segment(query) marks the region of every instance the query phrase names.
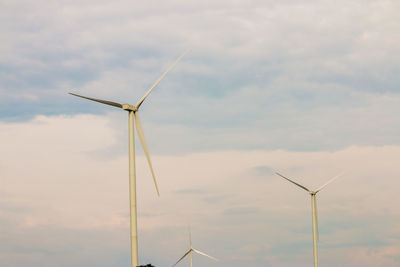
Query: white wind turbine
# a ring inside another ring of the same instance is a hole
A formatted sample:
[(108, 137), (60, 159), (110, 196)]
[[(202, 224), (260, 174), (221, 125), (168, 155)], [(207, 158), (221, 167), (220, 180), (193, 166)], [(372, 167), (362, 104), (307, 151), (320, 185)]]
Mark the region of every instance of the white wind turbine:
[(189, 236), (190, 246), (188, 251), (171, 267), (173, 267), (179, 263), (182, 260), (189, 254), (190, 254), (190, 267), (193, 267), (193, 252), (195, 252), (199, 254), (207, 257), (216, 261), (218, 261), (219, 260), (215, 258), (206, 254), (206, 253), (200, 251), (193, 248), (192, 245), (191, 232), (189, 229)]
[(159, 197), (159, 191), (152, 166), (147, 145), (145, 139), (141, 123), (138, 112), (139, 108), (147, 97), (151, 92), (171, 69), (185, 56), (188, 51), (187, 49), (181, 56), (176, 59), (151, 87), (139, 101), (135, 105), (127, 104), (122, 104), (105, 100), (97, 99), (83, 96), (71, 93), (69, 94), (104, 104), (113, 106), (128, 111), (129, 115), (129, 177), (130, 209), (130, 223), (131, 245), (131, 263), (132, 267), (138, 266), (138, 250), (137, 227), (136, 191), (136, 181), (135, 158), (134, 129), (134, 119), (136, 126), (138, 135), (146, 156), (148, 162), (155, 186), (158, 195)]
[(317, 245), (317, 241), (319, 241), (318, 219), (317, 213), (316, 194), (320, 191), (327, 185), (332, 182), (339, 177), (343, 175), (343, 173), (340, 174), (334, 177), (327, 182), (316, 190), (314, 191), (310, 190), (307, 188), (276, 172), (276, 174), (280, 176), (290, 182), (296, 185), (305, 190), (311, 195), (312, 209), (312, 215), (313, 237), (313, 245), (314, 263), (314, 267), (318, 267), (318, 256)]

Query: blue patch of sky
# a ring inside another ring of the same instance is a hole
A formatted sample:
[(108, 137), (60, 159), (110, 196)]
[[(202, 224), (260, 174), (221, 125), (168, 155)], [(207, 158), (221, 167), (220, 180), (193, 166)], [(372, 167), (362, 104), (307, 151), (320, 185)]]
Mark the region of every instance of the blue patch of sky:
[(88, 105), (85, 103), (79, 103), (76, 101), (65, 91), (65, 96), (52, 98), (50, 97), (33, 101), (25, 102), (18, 99), (11, 99), (6, 101), (8, 102), (0, 104), (0, 120), (7, 122), (19, 122), (28, 121), (38, 115), (56, 116), (62, 114), (67, 114), (72, 115), (85, 113), (101, 115), (101, 114), (105, 114), (109, 111), (100, 105)]
[(8, 91), (12, 91), (16, 90), (29, 92), (32, 88), (43, 89), (57, 89), (57, 85), (61, 82), (68, 82), (71, 86), (81, 84), (94, 79), (97, 77), (98, 68), (93, 64), (89, 63), (75, 67), (66, 67), (61, 64), (67, 60), (79, 58), (79, 54), (73, 54), (63, 53), (61, 57), (57, 52), (45, 53), (35, 55), (30, 55), (29, 57), (44, 64), (39, 66), (28, 64), (24, 66), (18, 66), (11, 64), (1, 64), (0, 69), (4, 77), (0, 83), (0, 86)]

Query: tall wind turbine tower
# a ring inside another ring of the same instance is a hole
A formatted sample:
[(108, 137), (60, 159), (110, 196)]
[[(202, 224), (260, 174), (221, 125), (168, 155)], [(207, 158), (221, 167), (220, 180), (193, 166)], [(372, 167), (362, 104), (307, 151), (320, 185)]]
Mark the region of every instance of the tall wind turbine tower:
[(126, 110), (129, 115), (129, 182), (130, 204), (130, 225), (131, 247), (131, 267), (138, 267), (138, 249), (137, 226), (136, 189), (136, 180), (135, 157), (134, 130), (134, 121), (135, 123), (137, 132), (148, 162), (155, 186), (158, 195), (159, 197), (159, 191), (157, 183), (151, 162), (147, 145), (145, 139), (140, 118), (138, 112), (141, 105), (151, 92), (165, 76), (186, 54), (188, 51), (187, 49), (181, 56), (177, 58), (150, 88), (140, 100), (135, 105), (127, 104), (122, 104), (110, 101), (92, 98), (71, 93), (69, 94), (89, 100), (112, 106)]
[(317, 242), (319, 239), (318, 220), (317, 211), (316, 194), (320, 191), (327, 185), (332, 182), (339, 177), (343, 175), (344, 174), (340, 174), (334, 177), (327, 182), (316, 190), (314, 191), (307, 188), (282, 175), (279, 173), (275, 173), (290, 182), (294, 184), (308, 192), (311, 195), (312, 213), (313, 244), (314, 266), (314, 267), (318, 267), (318, 259)]
[(205, 253), (193, 248), (192, 245), (191, 231), (189, 229), (189, 238), (190, 246), (188, 251), (171, 267), (173, 267), (175, 266), (188, 255), (190, 255), (190, 267), (193, 267), (193, 252), (195, 252), (203, 256), (205, 256), (216, 261), (218, 261), (219, 260), (215, 258), (211, 256), (210, 256)]

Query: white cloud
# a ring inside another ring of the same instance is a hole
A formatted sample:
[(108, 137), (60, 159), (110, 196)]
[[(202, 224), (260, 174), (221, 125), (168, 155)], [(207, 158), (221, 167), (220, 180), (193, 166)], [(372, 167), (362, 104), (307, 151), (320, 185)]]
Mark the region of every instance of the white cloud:
[[(161, 266), (173, 263), (187, 247), (187, 224), (191, 223), (196, 247), (222, 259), (218, 266), (266, 266), (292, 266), (295, 262), (304, 267), (311, 261), (310, 203), (308, 194), (274, 175), (272, 169), (278, 170), (309, 187), (317, 187), (344, 169), (347, 173), (319, 193), (318, 199), (321, 239), (321, 262), (335, 266), (341, 265), (362, 266), (367, 262), (372, 266), (397, 266), (396, 252), (400, 247), (398, 222), (400, 217), (397, 204), (400, 200), (397, 192), (399, 171), (396, 158), (400, 150), (399, 146), (365, 147), (354, 146), (334, 152), (242, 151), (228, 151), (193, 153), (173, 156), (153, 154), (152, 158), (161, 191), (161, 197), (157, 199), (145, 159), (139, 155), (137, 159), (138, 181), (139, 232), (142, 258)], [(5, 242), (0, 247), (0, 257), (5, 266), (50, 266), (61, 257), (66, 266), (101, 266), (91, 255), (101, 253), (101, 261), (113, 266), (129, 262), (128, 181), (127, 155), (119, 153), (101, 157), (95, 155), (115, 146), (118, 131), (108, 117), (85, 115), (71, 117), (61, 116), (52, 117), (40, 116), (26, 123), (0, 123), (0, 139), (3, 140), (0, 171), (1, 183), (0, 221), (2, 225), (0, 235)], [(214, 265), (206, 260), (195, 258), (200, 263)], [(337, 257), (345, 250), (345, 256)]]

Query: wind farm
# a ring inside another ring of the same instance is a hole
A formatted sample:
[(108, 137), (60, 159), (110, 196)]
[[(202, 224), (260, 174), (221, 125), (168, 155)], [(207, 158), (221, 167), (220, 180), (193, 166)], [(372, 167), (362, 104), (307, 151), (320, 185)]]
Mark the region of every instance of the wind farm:
[[(190, 266), (190, 255), (193, 267), (294, 267), (400, 267), (400, 178), (400, 95), (398, 14), (399, 0), (277, 1), (139, 1), (135, 0), (105, 1), (30, 1), (1, 1), (2, 37), (0, 52), (0, 267), (137, 267)], [(347, 172), (343, 178), (329, 179), (343, 170)], [(185, 230), (189, 220), (192, 227), (191, 239)], [(214, 260), (196, 251), (219, 259)]]

